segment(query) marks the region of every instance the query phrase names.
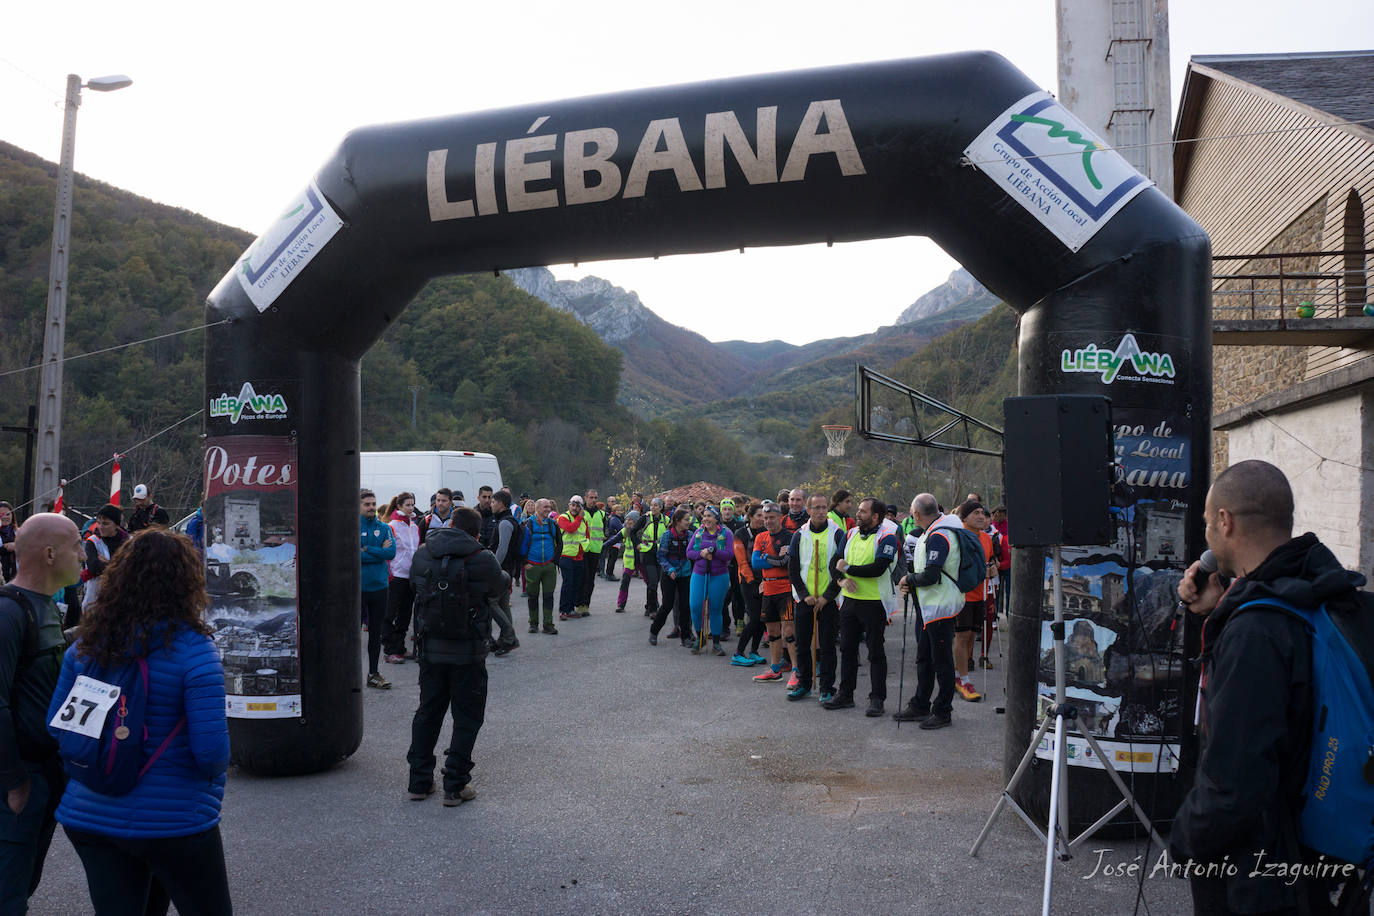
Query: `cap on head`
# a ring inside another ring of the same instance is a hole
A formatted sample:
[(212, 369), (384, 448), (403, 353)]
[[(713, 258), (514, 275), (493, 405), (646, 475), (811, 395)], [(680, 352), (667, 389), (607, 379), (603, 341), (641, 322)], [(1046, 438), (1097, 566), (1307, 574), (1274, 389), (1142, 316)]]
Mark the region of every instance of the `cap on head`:
[(148, 487), (144, 484), (137, 484), (133, 490), (133, 497), (137, 499), (148, 498)]
[(585, 505), (584, 498), (579, 495), (574, 495), (569, 499), (569, 503), (576, 503)]
[(762, 504), (762, 510), (766, 513), (781, 513), (781, 507), (776, 502), (768, 501)]

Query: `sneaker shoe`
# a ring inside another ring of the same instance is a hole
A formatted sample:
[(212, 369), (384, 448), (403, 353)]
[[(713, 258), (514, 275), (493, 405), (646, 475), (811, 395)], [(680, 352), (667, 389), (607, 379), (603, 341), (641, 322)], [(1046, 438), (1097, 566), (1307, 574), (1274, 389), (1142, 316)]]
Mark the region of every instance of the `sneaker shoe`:
[(818, 700), (822, 705), (826, 703), (831, 702), (834, 698), (834, 691), (821, 690), (818, 696)]
[(694, 644), (691, 648), (690, 653), (693, 655), (698, 655), (702, 653), (703, 647)]
[(405, 660), (405, 656), (401, 654), (389, 654), (385, 656), (385, 662), (393, 664), (404, 664)]
[(811, 695), (811, 688), (798, 685), (788, 691), (787, 695), (787, 700), (792, 701), (798, 701)]
[(615, 609), (615, 613), (625, 613), (625, 608), (623, 604), (618, 604)]
[(682, 636), (681, 632), (679, 628), (675, 628), (665, 637), (668, 639), (674, 639), (679, 638)]
[(530, 623), (528, 631), (531, 634), (537, 634), (539, 631), (539, 625), (536, 623)]
[(408, 791), (408, 799), (412, 801), (423, 801), (435, 792), (433, 784), (427, 787), (411, 788)]
[(727, 653), (722, 647), (719, 641), (716, 641), (712, 643), (711, 654), (718, 657), (724, 657)]
[(651, 632), (649, 636), (649, 646), (656, 646), (658, 641), (657, 635)]
[(971, 683), (960, 681), (956, 681), (955, 689), (958, 694), (966, 700), (970, 702), (977, 702), (982, 699), (982, 695), (975, 690)]
[(390, 689), (392, 684), (377, 672), (369, 674), (366, 682), (368, 687), (379, 689)]
[(570, 615), (560, 612), (559, 617), (560, 621), (566, 621), (569, 619)]
[(731, 665), (743, 667), (751, 667), (758, 663), (750, 657), (745, 655), (735, 654), (731, 659)]
[(949, 726), (953, 723), (950, 716), (940, 716), (932, 714), (922, 721), (919, 727), (924, 730), (933, 730)]
[(837, 693), (828, 701), (821, 705), (828, 710), (834, 710), (848, 708), (854, 708), (855, 705), (852, 694)]
[(791, 676), (788, 681), (787, 686), (789, 690), (798, 687), (800, 683), (799, 674), (796, 670), (793, 670)]
[(754, 664), (766, 664), (767, 662), (766, 658), (756, 652), (752, 652), (747, 656), (753, 660)]
[(558, 631), (555, 625), (551, 623), (543, 624), (542, 631), (543, 633), (549, 635), (557, 635)]
[(783, 660), (780, 671), (785, 674), (793, 670), (793, 666), (790, 661)]
[(764, 672), (753, 677), (753, 681), (757, 683), (763, 683), (778, 682), (783, 680), (783, 675), (776, 667), (770, 666)]
[(993, 665), (990, 659), (985, 655), (980, 657), (980, 663), (982, 668), (986, 670), (993, 670)]
[(872, 718), (881, 717), (883, 714), (884, 701), (871, 698), (865, 711), (865, 716)]
[(924, 722), (930, 715), (929, 711), (921, 712), (909, 704), (893, 714), (893, 718), (899, 722)]
[(581, 618), (586, 618), (590, 616), (590, 610), (585, 608), (577, 615)]
[(503, 657), (509, 654), (514, 647), (509, 645), (499, 644), (491, 653), (497, 657)]
[(472, 800), (476, 797), (476, 793), (470, 783), (461, 789), (456, 791), (445, 791), (443, 801), (443, 805), (447, 807), (454, 807), (462, 804), (463, 802)]

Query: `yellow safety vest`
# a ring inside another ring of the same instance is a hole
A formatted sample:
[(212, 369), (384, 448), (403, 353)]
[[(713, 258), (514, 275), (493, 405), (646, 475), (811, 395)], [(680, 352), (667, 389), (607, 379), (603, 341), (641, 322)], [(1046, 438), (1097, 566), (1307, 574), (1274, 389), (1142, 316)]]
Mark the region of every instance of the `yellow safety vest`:
[[(589, 538), (587, 521), (584, 513), (582, 518), (580, 518), (578, 527), (571, 532), (560, 528), (562, 536), (562, 557), (577, 557), (585, 548)], [(571, 518), (564, 514), (563, 518)]]
[[(876, 545), (879, 531), (875, 531), (866, 536), (859, 533), (859, 529), (855, 528), (849, 538), (845, 551), (845, 560), (851, 566), (861, 566), (874, 563), (876, 554)], [(881, 600), (878, 578), (851, 577), (850, 581), (854, 583), (856, 589), (847, 595), (857, 600)]]
[(604, 542), (604, 525), (605, 513), (600, 510), (583, 512), (589, 526), (589, 543), (586, 549), (593, 553), (600, 553)]
[(650, 556), (650, 562), (656, 564), (657, 560), (656, 555), (662, 533), (667, 530), (667, 520), (660, 515), (657, 519), (651, 515), (642, 532), (640, 543), (640, 550)]

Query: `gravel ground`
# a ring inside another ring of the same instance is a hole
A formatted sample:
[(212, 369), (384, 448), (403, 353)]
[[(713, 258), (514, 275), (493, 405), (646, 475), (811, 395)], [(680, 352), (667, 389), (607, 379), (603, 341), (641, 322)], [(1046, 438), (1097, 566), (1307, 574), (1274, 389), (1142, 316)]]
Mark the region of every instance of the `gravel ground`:
[[(782, 684), (758, 685), (726, 659), (692, 656), (674, 642), (648, 647), (640, 584), (634, 584), (630, 614), (613, 614), (613, 584), (599, 579), (590, 618), (559, 623), (560, 635), (525, 635), (520, 600), (515, 615), (523, 646), (506, 657), (489, 659), (490, 692), (486, 721), (475, 752), (477, 799), (457, 808), (406, 800), (404, 757), (418, 694), (416, 665), (382, 665), (395, 688), (367, 693), (365, 739), (356, 755), (325, 774), (268, 780), (231, 769), (222, 825), (235, 908), (245, 914), (535, 913), (823, 913), (1004, 914), (1040, 912), (1045, 847), (1010, 810), (1002, 815), (976, 859), (967, 854), (1001, 791), (1001, 667), (984, 675), (989, 700), (974, 705), (955, 698), (954, 727), (933, 732), (863, 716), (862, 710), (825, 711), (814, 700), (786, 703)], [(1122, 914), (1136, 912), (1137, 879), (1107, 874), (1146, 852), (1130, 842), (1093, 839), (1069, 862), (1056, 864), (1053, 913)], [(91, 910), (79, 861), (59, 828), (32, 913), (83, 913)], [(1190, 910), (1183, 881), (1146, 876), (1140, 912), (1178, 913)], [(896, 710), (901, 632), (888, 631), (889, 712)], [(907, 648), (907, 692), (914, 678), (914, 641)], [(867, 693), (867, 668), (862, 668), (858, 694)], [(1147, 873), (1159, 851), (1142, 858)]]

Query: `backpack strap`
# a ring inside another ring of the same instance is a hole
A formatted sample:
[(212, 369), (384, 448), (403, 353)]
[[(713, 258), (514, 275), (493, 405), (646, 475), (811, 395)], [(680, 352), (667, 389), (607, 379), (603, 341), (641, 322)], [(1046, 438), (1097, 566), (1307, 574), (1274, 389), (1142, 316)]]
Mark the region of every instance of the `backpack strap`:
[(174, 727), (154, 753), (148, 758), (140, 769), (139, 774), (139, 778), (141, 779), (166, 750), (172, 741), (186, 723), (186, 717), (182, 716), (178, 721)]
[(37, 612), (32, 603), (18, 586), (7, 584), (0, 587), (0, 594), (11, 599), (20, 607), (24, 615), (24, 627), (21, 648), (12, 684), (12, 689), (37, 659), (40, 653), (37, 646), (38, 634)]

